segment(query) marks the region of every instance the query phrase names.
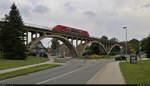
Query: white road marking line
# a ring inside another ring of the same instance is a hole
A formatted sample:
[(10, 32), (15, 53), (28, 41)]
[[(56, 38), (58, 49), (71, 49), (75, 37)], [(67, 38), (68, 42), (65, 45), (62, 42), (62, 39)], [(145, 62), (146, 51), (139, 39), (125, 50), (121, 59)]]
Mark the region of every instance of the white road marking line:
[(37, 83), (35, 84), (43, 84), (50, 81), (55, 80), (55, 79), (63, 77), (72, 73), (80, 70), (84, 68), (83, 66), (83, 68), (79, 68), (70, 72), (60, 75), (50, 79)]

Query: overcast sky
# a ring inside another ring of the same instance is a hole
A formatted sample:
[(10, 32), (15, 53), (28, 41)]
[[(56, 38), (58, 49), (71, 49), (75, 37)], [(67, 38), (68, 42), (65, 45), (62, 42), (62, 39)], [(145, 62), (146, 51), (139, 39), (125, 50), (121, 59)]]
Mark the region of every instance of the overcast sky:
[(50, 27), (53, 27), (58, 24), (77, 28), (85, 30), (89, 32), (91, 36), (101, 37), (103, 35), (107, 36), (109, 39), (113, 37), (115, 37), (119, 39), (119, 41), (124, 41), (125, 39), (125, 30), (122, 29), (123, 26), (127, 26), (128, 32), (128, 40), (130, 40), (133, 38), (140, 40), (145, 37), (147, 37), (150, 32), (150, 0), (0, 0), (0, 18), (1, 18), (5, 17), (3, 16), (8, 13), (10, 9), (10, 5), (14, 2), (15, 2), (21, 14), (24, 21), (24, 22), (34, 24)]

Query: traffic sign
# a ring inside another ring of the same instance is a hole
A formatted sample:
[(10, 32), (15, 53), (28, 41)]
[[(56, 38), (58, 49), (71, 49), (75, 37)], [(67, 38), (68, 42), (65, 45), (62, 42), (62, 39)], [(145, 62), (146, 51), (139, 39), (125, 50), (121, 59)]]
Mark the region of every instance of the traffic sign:
[(133, 48), (131, 49), (130, 50), (131, 53), (135, 53), (137, 51)]
[(120, 48), (121, 51), (123, 48), (123, 46), (118, 47)]

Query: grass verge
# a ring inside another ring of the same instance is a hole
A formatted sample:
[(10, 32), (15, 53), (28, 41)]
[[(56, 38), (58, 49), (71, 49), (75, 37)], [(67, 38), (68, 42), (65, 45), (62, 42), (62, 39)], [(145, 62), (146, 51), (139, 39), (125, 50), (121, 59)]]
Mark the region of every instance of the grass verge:
[(54, 62), (61, 63), (67, 63), (65, 61), (57, 59), (54, 59)]
[[(104, 59), (114, 59), (114, 56), (106, 55), (96, 55), (99, 56), (103, 56), (105, 58), (88, 58), (86, 59), (91, 60)], [(75, 58), (75, 59), (82, 60), (86, 57), (82, 56), (80, 57)], [(91, 56), (93, 56), (92, 54)]]
[(121, 62), (120, 64), (120, 68), (127, 84), (150, 84), (150, 60), (143, 60), (141, 64), (142, 65), (136, 64), (131, 64), (128, 62)]
[(2, 74), (0, 74), (0, 80), (14, 77), (21, 75), (22, 75), (34, 72), (46, 69), (51, 68), (58, 66), (59, 66), (61, 65), (51, 64), (45, 64), (37, 66), (24, 69), (14, 71)]
[(42, 57), (37, 58), (33, 56), (28, 56), (26, 60), (10, 60), (2, 58), (0, 58), (0, 70), (2, 70), (12, 68), (23, 66), (28, 65), (35, 64), (48, 61), (50, 59), (46, 58), (40, 58)]
[(106, 55), (101, 55), (105, 57), (102, 59), (114, 59), (114, 56)]

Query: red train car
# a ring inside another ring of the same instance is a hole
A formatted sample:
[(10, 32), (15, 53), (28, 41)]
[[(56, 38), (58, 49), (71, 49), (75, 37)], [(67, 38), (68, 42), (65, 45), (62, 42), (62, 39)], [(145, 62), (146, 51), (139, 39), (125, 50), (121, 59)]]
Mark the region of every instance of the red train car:
[(89, 33), (86, 31), (74, 28), (61, 25), (56, 25), (53, 29), (53, 31), (61, 32), (63, 32), (61, 31), (66, 32), (74, 34), (78, 34), (86, 36), (89, 36)]

